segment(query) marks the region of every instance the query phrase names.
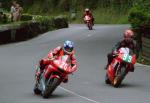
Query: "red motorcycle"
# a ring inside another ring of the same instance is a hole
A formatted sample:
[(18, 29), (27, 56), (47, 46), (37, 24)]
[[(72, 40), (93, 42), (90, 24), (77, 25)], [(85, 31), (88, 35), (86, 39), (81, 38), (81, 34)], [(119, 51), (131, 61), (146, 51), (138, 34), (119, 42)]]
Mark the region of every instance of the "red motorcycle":
[(88, 15), (87, 14), (84, 18), (84, 20), (89, 30), (92, 30), (93, 29), (92, 18)]
[(71, 70), (71, 65), (69, 57), (70, 58), (68, 55), (64, 55), (62, 56), (61, 56), (57, 58), (54, 59), (54, 57), (51, 61), (50, 65), (47, 66), (44, 70), (40, 77), (39, 83), (36, 83), (34, 88), (34, 92), (35, 94), (39, 94), (41, 93), (43, 97), (44, 98), (48, 98), (53, 92), (60, 84), (62, 82), (69, 76), (67, 75), (72, 73)]
[(108, 66), (105, 79), (105, 83), (107, 84), (111, 84), (115, 87), (119, 87), (121, 85), (122, 81), (131, 69), (136, 62), (136, 55), (131, 53), (130, 49), (128, 48), (120, 48), (117, 54), (113, 55), (115, 56), (110, 65)]

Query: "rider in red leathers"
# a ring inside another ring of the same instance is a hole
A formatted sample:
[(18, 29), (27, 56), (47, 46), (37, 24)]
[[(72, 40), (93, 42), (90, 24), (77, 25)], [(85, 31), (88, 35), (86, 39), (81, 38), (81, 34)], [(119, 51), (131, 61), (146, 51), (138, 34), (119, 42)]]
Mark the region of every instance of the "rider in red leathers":
[[(108, 64), (109, 66), (112, 61), (114, 57), (113, 54), (117, 53), (118, 50), (122, 47), (127, 47), (132, 50), (133, 53), (137, 54), (137, 47), (136, 43), (133, 38), (134, 36), (134, 32), (132, 30), (128, 29), (126, 31), (125, 29), (124, 35), (124, 39), (117, 43), (113, 49), (112, 52), (107, 55), (108, 61), (107, 66), (106, 64), (105, 70), (106, 68), (107, 70)], [(134, 72), (134, 65), (133, 68), (132, 66), (130, 71), (133, 72)]]
[(87, 8), (86, 8), (83, 15), (83, 19), (87, 14), (92, 20), (92, 24), (94, 25), (94, 18), (91, 11)]
[[(45, 68), (45, 67), (51, 63), (50, 60), (52, 57), (56, 58), (62, 55), (69, 55), (70, 57), (72, 69), (71, 72), (73, 72), (77, 70), (77, 63), (74, 50), (73, 42), (68, 40), (66, 41), (65, 42), (63, 46), (59, 46), (55, 48), (52, 52), (49, 52), (47, 57), (42, 59), (41, 61), (40, 59), (39, 65), (40, 69), (41, 70), (36, 73), (37, 77), (40, 77), (41, 74)], [(63, 82), (65, 83), (68, 82), (68, 76)]]

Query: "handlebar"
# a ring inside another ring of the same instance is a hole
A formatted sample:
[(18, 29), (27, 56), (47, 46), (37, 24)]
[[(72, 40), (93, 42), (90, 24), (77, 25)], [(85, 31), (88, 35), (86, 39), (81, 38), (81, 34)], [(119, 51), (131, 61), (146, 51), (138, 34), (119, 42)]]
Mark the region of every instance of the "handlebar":
[(55, 59), (54, 57), (50, 58), (46, 58), (51, 61)]

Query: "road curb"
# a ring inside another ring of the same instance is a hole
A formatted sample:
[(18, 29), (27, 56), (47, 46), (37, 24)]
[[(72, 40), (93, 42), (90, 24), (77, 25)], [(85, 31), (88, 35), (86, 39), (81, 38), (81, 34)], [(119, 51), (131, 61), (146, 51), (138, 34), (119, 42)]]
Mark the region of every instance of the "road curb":
[(148, 67), (150, 68), (150, 66), (149, 65), (139, 64), (141, 63), (136, 63), (136, 65)]

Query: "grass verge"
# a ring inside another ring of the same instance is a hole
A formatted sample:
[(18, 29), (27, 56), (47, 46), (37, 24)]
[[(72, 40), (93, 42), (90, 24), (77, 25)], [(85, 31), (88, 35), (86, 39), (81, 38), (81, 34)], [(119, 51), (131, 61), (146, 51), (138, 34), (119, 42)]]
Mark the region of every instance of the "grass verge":
[(150, 60), (146, 59), (142, 56), (142, 52), (141, 54), (140, 52), (139, 57), (137, 60), (138, 63), (146, 65), (150, 65)]
[[(128, 24), (128, 13), (126, 13), (118, 12), (112, 9), (100, 8), (102, 9), (97, 9), (93, 11), (93, 15), (95, 19), (95, 24)], [(76, 19), (71, 22), (74, 23), (83, 23), (83, 18), (82, 20), (83, 13), (82, 11), (78, 11), (76, 14)]]

